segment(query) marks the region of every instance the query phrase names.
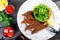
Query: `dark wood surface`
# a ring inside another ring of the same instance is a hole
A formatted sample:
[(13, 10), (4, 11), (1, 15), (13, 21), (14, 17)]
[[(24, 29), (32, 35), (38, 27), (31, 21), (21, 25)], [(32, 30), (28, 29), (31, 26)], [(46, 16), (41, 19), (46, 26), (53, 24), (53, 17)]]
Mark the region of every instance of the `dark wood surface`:
[[(16, 26), (12, 27), (15, 28), (15, 32), (16, 31), (14, 36), (11, 38), (10, 39), (5, 37), (3, 35), (3, 29), (5, 28), (0, 28), (0, 36), (1, 34), (0, 38), (3, 36), (4, 40), (15, 40), (16, 37), (22, 35), (18, 27), (17, 22), (17, 14), (20, 7), (23, 2), (27, 0), (8, 0), (9, 4), (11, 4), (15, 7), (15, 11), (14, 14), (11, 15), (16, 19), (11, 22), (11, 23)], [(56, 34), (53, 38), (49, 39), (50, 40), (60, 40), (60, 34)], [(53, 0), (57, 5), (60, 9), (60, 1), (58, 0)], [(28, 40), (30, 39), (27, 39), (25, 36), (25, 40)]]

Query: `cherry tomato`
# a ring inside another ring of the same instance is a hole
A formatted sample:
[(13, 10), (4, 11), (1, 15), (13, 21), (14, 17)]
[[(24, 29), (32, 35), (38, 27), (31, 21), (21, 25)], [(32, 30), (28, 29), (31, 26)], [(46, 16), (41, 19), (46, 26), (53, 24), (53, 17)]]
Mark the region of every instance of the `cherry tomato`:
[(7, 14), (11, 14), (10, 15), (14, 12), (15, 9), (13, 5), (8, 5), (6, 8), (6, 9)]
[(14, 33), (14, 29), (12, 27), (8, 26), (8, 27), (4, 29), (4, 36), (9, 38), (13, 37)]

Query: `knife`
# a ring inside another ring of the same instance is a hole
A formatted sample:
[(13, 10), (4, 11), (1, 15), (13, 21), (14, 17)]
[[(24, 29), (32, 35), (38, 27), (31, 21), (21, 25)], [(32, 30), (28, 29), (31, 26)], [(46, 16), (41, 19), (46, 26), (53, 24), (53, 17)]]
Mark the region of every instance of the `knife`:
[(47, 27), (47, 31), (48, 30), (51, 32), (58, 34), (60, 34), (60, 32), (51, 27)]

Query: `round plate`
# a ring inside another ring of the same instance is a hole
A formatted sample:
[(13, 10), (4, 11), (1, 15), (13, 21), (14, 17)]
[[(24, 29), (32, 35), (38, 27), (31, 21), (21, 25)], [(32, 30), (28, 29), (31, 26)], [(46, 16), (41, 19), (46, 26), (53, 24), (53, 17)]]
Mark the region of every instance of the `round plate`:
[(53, 33), (47, 30), (46, 28), (34, 34), (31, 34), (31, 31), (27, 30), (28, 31), (25, 31), (26, 25), (21, 23), (24, 19), (25, 18), (21, 15), (30, 10), (33, 10), (34, 8), (34, 6), (39, 5), (41, 3), (42, 3), (50, 7), (54, 14), (55, 21), (54, 21), (56, 25), (55, 24), (53, 28), (57, 30), (58, 32), (60, 24), (60, 22), (59, 24), (60, 20), (59, 22), (60, 18), (59, 14), (60, 16), (59, 12), (60, 13), (59, 9), (56, 5), (55, 3), (50, 0), (27, 0), (29, 1), (25, 1), (20, 8), (17, 16), (17, 22), (20, 30), (24, 35), (30, 39), (35, 40), (45, 40), (49, 39), (55, 35), (55, 33)]

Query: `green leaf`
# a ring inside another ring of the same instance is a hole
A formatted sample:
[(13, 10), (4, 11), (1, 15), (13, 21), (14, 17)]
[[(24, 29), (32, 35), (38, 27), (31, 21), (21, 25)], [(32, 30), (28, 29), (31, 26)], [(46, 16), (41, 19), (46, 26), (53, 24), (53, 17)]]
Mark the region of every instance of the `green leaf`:
[(9, 20), (13, 20), (14, 18), (13, 17), (9, 17)]
[(2, 16), (0, 16), (0, 23), (3, 19)]

